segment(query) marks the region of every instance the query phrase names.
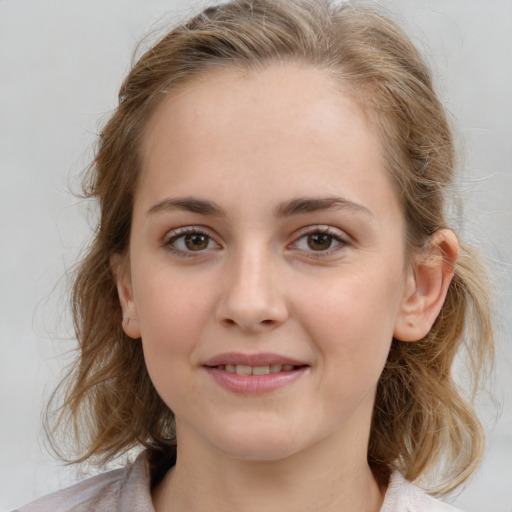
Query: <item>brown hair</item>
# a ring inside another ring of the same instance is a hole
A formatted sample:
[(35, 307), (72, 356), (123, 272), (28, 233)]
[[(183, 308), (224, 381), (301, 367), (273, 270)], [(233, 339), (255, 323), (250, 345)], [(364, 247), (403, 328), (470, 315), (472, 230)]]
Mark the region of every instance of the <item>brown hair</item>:
[[(453, 137), (445, 113), (435, 93), (429, 70), (408, 37), (391, 20), (372, 9), (345, 4), (336, 5), (328, 0), (236, 0), (207, 9), (189, 21), (173, 29), (137, 61), (120, 89), (119, 105), (100, 135), (97, 153), (84, 182), (86, 195), (99, 201), (101, 216), (92, 245), (76, 270), (72, 301), (79, 356), (61, 389), (65, 390), (64, 404), (56, 418), (61, 424), (71, 423), (78, 443), (78, 462), (97, 456), (103, 463), (139, 444), (164, 452), (174, 445), (173, 415), (155, 391), (146, 370), (141, 343), (126, 336), (121, 326), (121, 310), (110, 262), (112, 254), (126, 252), (130, 235), (133, 197), (141, 164), (138, 151), (145, 124), (163, 99), (178, 86), (221, 66), (255, 69), (280, 60), (291, 60), (331, 72), (342, 86), (362, 106), (383, 139), (388, 170), (400, 198), (407, 223), (407, 236), (410, 253), (424, 249), (434, 231), (447, 226), (445, 215), (446, 188), (453, 180), (455, 163)], [(462, 396), (452, 378), (452, 365), (462, 346), (466, 345), (471, 373), (477, 382), (487, 356), (492, 356), (493, 338), (485, 273), (475, 252), (463, 244), (444, 306), (428, 336), (416, 343), (394, 341), (378, 386), (367, 459), (378, 479), (384, 483), (391, 471), (398, 470), (410, 481), (441, 466), (446, 474), (439, 491), (446, 492), (462, 483), (474, 471), (483, 451), (483, 432), (470, 404)]]

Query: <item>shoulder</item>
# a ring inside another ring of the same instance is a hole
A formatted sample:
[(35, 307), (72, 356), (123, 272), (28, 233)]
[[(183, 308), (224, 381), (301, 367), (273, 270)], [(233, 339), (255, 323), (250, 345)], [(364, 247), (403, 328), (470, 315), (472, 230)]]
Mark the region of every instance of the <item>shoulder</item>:
[(151, 500), (150, 487), (150, 472), (146, 456), (143, 452), (134, 463), (125, 468), (112, 471), (93, 477), (65, 489), (43, 497), (14, 511), (15, 512), (83, 512), (92, 510), (100, 512), (104, 511), (113, 512), (121, 511), (132, 512), (154, 512)]
[(438, 500), (429, 495), (424, 491), (403, 478), (400, 474), (394, 472), (387, 491), (381, 512), (463, 512)]

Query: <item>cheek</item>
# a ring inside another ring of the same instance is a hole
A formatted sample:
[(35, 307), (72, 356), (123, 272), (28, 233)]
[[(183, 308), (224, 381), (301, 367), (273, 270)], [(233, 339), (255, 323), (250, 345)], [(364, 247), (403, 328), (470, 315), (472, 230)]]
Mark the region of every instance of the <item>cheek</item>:
[[(315, 291), (313, 296), (304, 297), (298, 315), (321, 355), (323, 368), (333, 370), (324, 372), (329, 378), (343, 380), (349, 387), (353, 383), (359, 383), (371, 387), (375, 384), (379, 377), (387, 357), (392, 339), (396, 316), (398, 312), (400, 292), (400, 278), (393, 278), (389, 273), (365, 271), (352, 270), (349, 275), (340, 276), (325, 281), (322, 286), (317, 282), (314, 287), (301, 287)], [(333, 385), (332, 390), (339, 390), (340, 386)]]
[(177, 271), (164, 263), (159, 262), (152, 264), (152, 270), (148, 271), (144, 269), (140, 276), (134, 275), (134, 292), (143, 340), (152, 344), (176, 347), (190, 339), (186, 332), (194, 332), (205, 321), (205, 313), (208, 309), (211, 301), (208, 292), (215, 289), (201, 276), (189, 276), (185, 271)]
[(210, 315), (209, 299), (199, 292), (197, 286), (192, 286), (189, 280), (179, 276), (166, 276), (164, 272), (157, 275), (144, 274), (144, 282), (136, 296), (144, 355), (149, 374), (155, 387), (168, 406), (173, 408), (171, 390), (183, 385), (192, 387), (193, 383), (187, 381), (194, 359), (194, 354), (199, 344), (205, 324)]

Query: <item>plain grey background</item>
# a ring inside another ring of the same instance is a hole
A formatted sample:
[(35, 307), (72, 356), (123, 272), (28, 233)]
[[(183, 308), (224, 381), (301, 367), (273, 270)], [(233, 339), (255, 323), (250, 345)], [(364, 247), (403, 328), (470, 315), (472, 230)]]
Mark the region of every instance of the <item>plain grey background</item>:
[[(151, 30), (197, 10), (207, 2), (174, 0), (0, 0), (0, 403), (0, 510), (7, 510), (72, 482), (77, 476), (74, 469), (63, 468), (44, 451), (41, 433), (41, 410), (67, 359), (61, 354), (73, 346), (71, 325), (67, 309), (65, 276), (90, 234), (89, 220), (95, 217), (88, 207), (70, 194), (69, 189), (78, 190), (78, 176), (91, 157), (95, 134), (116, 103), (117, 91), (128, 69), (134, 44)], [(399, 0), (378, 2), (387, 6), (423, 49), (433, 67), (439, 91), (458, 128), (464, 162), (460, 188), (466, 204), (462, 234), (485, 252), (495, 274), (496, 312), (499, 322), (496, 374), (492, 388), (495, 404), (486, 394), (479, 398), (479, 408), (489, 435), (486, 461), (465, 491), (453, 501), (468, 512), (512, 512), (512, 349), (511, 344), (512, 168), (512, 0)]]

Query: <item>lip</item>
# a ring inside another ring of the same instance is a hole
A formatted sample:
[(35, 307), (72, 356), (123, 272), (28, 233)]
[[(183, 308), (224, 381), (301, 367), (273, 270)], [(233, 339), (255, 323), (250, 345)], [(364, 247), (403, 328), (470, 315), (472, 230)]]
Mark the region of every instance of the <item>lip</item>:
[(212, 367), (229, 364), (232, 365), (263, 366), (275, 364), (298, 366), (309, 366), (306, 362), (273, 353), (263, 353), (251, 354), (230, 352), (228, 353), (220, 354), (209, 359), (203, 363), (203, 366)]
[(234, 373), (229, 373), (216, 367), (204, 366), (205, 370), (215, 381), (218, 384), (229, 391), (239, 394), (246, 395), (256, 395), (268, 393), (278, 390), (290, 385), (296, 381), (309, 370), (309, 366), (302, 366), (294, 370), (262, 375), (241, 375)]
[[(231, 392), (244, 395), (256, 395), (268, 393), (279, 390), (292, 384), (309, 371), (310, 366), (302, 361), (277, 354), (271, 353), (245, 354), (241, 353), (226, 353), (215, 356), (204, 363), (203, 367), (216, 383), (225, 389)], [(297, 366), (296, 370), (284, 371), (262, 375), (242, 375), (235, 373), (231, 373), (216, 367), (224, 365), (269, 366), (275, 364)]]

